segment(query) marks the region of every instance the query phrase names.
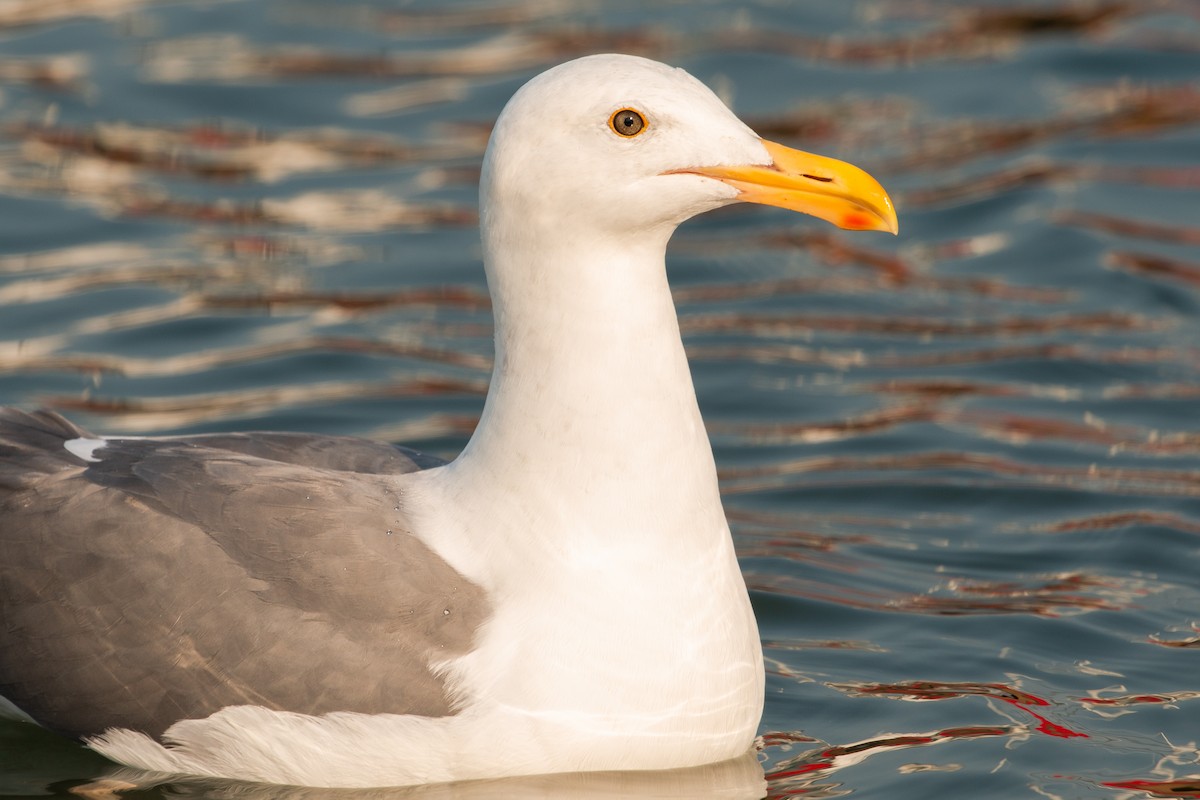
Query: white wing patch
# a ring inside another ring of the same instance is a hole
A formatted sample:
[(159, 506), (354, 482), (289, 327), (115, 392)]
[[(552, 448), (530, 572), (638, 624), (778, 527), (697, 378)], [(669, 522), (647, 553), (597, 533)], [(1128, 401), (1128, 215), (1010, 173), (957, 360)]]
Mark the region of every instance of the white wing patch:
[(75, 438), (64, 442), (64, 447), (73, 455), (85, 461), (95, 463), (101, 460), (94, 455), (94, 451), (107, 445), (107, 440), (103, 438)]

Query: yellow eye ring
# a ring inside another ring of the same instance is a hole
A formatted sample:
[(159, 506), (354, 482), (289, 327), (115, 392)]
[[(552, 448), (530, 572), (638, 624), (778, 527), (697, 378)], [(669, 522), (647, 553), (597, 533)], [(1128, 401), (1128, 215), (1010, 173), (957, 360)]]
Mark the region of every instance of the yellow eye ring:
[(648, 125), (643, 115), (639, 112), (630, 108), (624, 108), (613, 113), (608, 122), (610, 129), (619, 136), (626, 138), (632, 138), (638, 136), (646, 130)]

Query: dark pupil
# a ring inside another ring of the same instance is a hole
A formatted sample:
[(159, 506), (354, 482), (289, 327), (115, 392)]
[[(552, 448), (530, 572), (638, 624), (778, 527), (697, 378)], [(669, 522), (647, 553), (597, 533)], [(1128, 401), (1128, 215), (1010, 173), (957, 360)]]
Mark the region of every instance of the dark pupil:
[(638, 133), (642, 128), (644, 123), (638, 114), (631, 112), (627, 112), (618, 115), (618, 126), (621, 133), (632, 136)]

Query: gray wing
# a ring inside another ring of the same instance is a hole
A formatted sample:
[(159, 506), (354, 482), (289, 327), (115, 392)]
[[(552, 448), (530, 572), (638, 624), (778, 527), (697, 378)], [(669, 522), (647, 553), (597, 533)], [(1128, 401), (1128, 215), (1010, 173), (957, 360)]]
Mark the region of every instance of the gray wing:
[(394, 447), (354, 439), (283, 434), (247, 434), (156, 440), (110, 440), (89, 464), (66, 451), (64, 441), (90, 435), (53, 413), (0, 409), (0, 693), (46, 726), (78, 737), (121, 726), (157, 735), (179, 719), (204, 717), (227, 705), (250, 704), (311, 714), (342, 710), (439, 716), (455, 712), (451, 698), (430, 663), (467, 651), (488, 610), (484, 593), (435, 555), (410, 529), (393, 475), (416, 470), (423, 462)]
[(445, 464), (445, 460), (405, 447), (351, 437), (318, 435), (302, 433), (252, 432), (253, 433), (208, 434), (185, 437), (174, 437), (170, 441), (191, 443), (211, 448), (231, 451), (296, 465), (305, 465), (325, 469), (372, 474), (402, 474)]

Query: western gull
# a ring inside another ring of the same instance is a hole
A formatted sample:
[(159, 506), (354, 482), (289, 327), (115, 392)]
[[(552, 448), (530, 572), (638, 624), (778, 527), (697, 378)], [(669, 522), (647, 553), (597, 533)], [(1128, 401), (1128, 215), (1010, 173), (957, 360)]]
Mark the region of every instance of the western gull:
[(41, 725), (83, 741), (116, 762), (147, 770), (327, 787), (391, 786), (570, 771), (667, 769), (731, 759), (751, 749), (763, 706), (764, 670), (757, 628), (718, 492), (713, 455), (700, 414), (666, 277), (664, 251), (676, 226), (696, 214), (741, 200), (785, 207), (852, 229), (897, 231), (895, 211), (882, 186), (857, 167), (762, 140), (700, 82), (682, 70), (630, 55), (598, 55), (558, 65), (524, 84), (499, 116), (484, 159), (479, 196), (484, 259), (495, 314), (495, 365), (481, 420), (463, 452), (448, 464), (401, 447), (346, 437), (285, 433), (250, 433), (141, 438), (95, 436), (51, 411), (0, 410), (0, 695)]

